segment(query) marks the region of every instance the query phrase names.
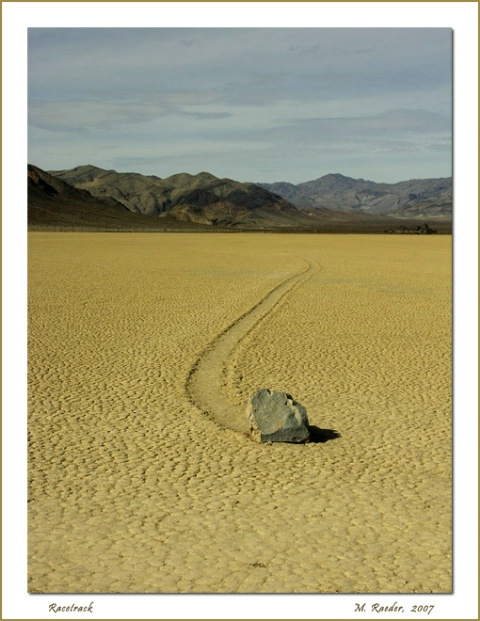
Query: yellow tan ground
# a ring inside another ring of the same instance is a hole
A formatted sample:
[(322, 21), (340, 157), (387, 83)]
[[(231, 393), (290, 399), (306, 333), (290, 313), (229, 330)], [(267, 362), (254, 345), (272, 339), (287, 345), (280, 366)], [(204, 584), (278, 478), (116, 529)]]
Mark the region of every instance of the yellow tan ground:
[[(451, 555), (451, 238), (447, 236), (278, 235), (260, 234), (143, 234), (30, 233), (29, 241), (29, 591), (38, 592), (178, 593), (451, 592)], [(262, 387), (288, 391), (306, 407), (311, 425), (340, 432), (340, 438), (304, 445), (257, 445), (243, 431), (245, 407), (252, 392)], [(195, 389), (193, 378), (210, 351), (217, 352), (217, 363), (205, 366)]]

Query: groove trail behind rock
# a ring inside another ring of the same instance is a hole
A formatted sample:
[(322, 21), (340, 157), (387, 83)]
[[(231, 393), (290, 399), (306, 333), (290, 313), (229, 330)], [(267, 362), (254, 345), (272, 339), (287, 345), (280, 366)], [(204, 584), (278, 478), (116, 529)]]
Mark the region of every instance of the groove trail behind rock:
[(289, 277), (273, 289), (252, 308), (238, 319), (222, 333), (215, 338), (201, 354), (192, 368), (187, 381), (187, 391), (192, 402), (205, 414), (222, 427), (242, 432), (248, 432), (248, 424), (244, 407), (233, 404), (227, 393), (228, 384), (227, 373), (228, 365), (234, 353), (240, 347), (245, 336), (253, 330), (262, 321), (288, 296), (303, 283), (319, 270), (318, 265), (303, 259), (307, 265), (305, 269), (294, 275)]

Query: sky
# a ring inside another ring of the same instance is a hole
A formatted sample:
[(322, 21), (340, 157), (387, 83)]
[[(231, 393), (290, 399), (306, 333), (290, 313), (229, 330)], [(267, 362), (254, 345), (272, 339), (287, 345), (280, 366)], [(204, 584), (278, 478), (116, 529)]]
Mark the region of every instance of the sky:
[(389, 183), (416, 178), (446, 177), (452, 175), (452, 28), (37, 28), (28, 29), (28, 161), (46, 170), (66, 169), (85, 164), (164, 177), (181, 172), (206, 172), (240, 181), (301, 183), (332, 173)]

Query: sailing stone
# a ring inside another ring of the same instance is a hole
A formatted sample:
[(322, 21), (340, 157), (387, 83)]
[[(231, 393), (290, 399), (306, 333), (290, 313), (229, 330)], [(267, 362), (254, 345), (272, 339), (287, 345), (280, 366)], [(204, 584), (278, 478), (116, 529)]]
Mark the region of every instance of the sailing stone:
[(304, 406), (294, 400), (292, 396), (284, 392), (273, 391), (269, 389), (260, 389), (254, 395), (250, 402), (247, 414), (250, 425), (250, 430), (253, 438), (259, 442), (275, 442), (304, 443), (309, 441), (310, 437), (308, 417)]

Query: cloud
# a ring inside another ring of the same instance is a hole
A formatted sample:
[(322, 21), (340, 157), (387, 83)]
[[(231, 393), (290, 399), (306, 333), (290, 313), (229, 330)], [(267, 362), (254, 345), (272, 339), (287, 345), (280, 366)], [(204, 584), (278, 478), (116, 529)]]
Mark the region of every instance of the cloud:
[(118, 102), (98, 101), (76, 101), (32, 102), (29, 108), (29, 120), (30, 126), (40, 128), (54, 132), (86, 133), (100, 131), (109, 132), (137, 128), (141, 125), (151, 123), (162, 117), (171, 116), (186, 117), (196, 121), (202, 121), (226, 119), (232, 116), (230, 112), (198, 111), (186, 110), (171, 104), (167, 101), (163, 104), (159, 103)]
[[(224, 172), (224, 176), (253, 179), (261, 169), (279, 178), (306, 180), (304, 172), (324, 166), (331, 171), (327, 153), (341, 172), (341, 156), (347, 167), (353, 151), (363, 153), (373, 171), (365, 176), (375, 178), (375, 166), (390, 167), (396, 176), (398, 154), (421, 151), (425, 170), (427, 161), (437, 161), (443, 151), (436, 146), (451, 142), (451, 33), (450, 29), (382, 28), (371, 29), (303, 28), (109, 28), (31, 29), (29, 33), (29, 94), (30, 152), (40, 166), (49, 151), (59, 162), (49, 164), (50, 168), (62, 168), (64, 159), (77, 157), (76, 166), (90, 153), (111, 161), (124, 161), (150, 167), (168, 164), (168, 155), (182, 171), (182, 161), (205, 171), (205, 158)], [(157, 160), (159, 145), (166, 159)]]
[(57, 100), (62, 92), (67, 98), (85, 97), (117, 99), (138, 96), (148, 97), (185, 92), (200, 93), (206, 90), (215, 95), (216, 101), (240, 105), (263, 105), (271, 101), (295, 98), (299, 101), (310, 99), (328, 100), (356, 96), (363, 91), (374, 95), (385, 91), (408, 92), (429, 89), (450, 82), (448, 29), (268, 29), (262, 28), (254, 29), (73, 29), (33, 29), (30, 36), (29, 83), (32, 99), (52, 98)]
[(55, 132), (70, 132), (75, 133), (101, 130), (106, 131), (113, 131), (122, 126), (129, 125), (136, 125), (149, 122), (158, 117), (168, 113), (165, 109), (152, 105), (146, 104), (99, 101), (75, 101), (32, 102), (29, 108), (29, 121), (31, 126), (40, 128)]
[(217, 120), (230, 118), (234, 115), (232, 113), (224, 112), (195, 112), (181, 111), (180, 113), (184, 115), (188, 116), (196, 120)]
[(333, 117), (298, 119), (292, 121), (289, 127), (284, 127), (287, 131), (291, 130), (295, 131), (312, 132), (316, 135), (320, 134), (326, 137), (339, 136), (389, 135), (400, 134), (409, 135), (413, 133), (419, 137), (431, 133), (449, 133), (449, 119), (437, 113), (427, 110), (409, 109), (395, 109), (382, 112), (374, 115), (343, 117)]

